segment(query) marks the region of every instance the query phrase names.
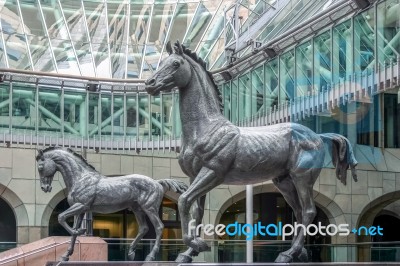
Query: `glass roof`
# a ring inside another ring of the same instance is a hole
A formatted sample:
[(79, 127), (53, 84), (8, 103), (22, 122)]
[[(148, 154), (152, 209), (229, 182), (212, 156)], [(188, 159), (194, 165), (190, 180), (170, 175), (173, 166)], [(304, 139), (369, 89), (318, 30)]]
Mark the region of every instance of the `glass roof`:
[[(224, 49), (224, 24), (230, 20), (225, 17), (225, 12), (236, 0), (118, 0), (87, 1), (83, 0), (2, 0), (0, 4), (0, 67), (105, 78), (132, 79), (146, 79), (156, 70), (162, 58), (166, 57), (165, 44), (169, 41), (179, 40), (206, 60), (211, 68), (217, 68), (225, 64)], [(257, 33), (257, 37), (264, 42), (313, 15), (335, 0), (238, 0), (241, 5), (240, 14), (243, 28), (250, 27), (267, 4), (272, 5), (280, 1), (285, 1), (285, 7)]]

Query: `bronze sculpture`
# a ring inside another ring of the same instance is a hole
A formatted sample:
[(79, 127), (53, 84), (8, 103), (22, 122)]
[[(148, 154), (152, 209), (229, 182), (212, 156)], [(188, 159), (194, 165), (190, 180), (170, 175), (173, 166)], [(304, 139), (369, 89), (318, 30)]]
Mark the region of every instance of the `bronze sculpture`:
[[(148, 216), (156, 231), (156, 241), (151, 251), (146, 257), (146, 261), (154, 260), (159, 250), (162, 232), (164, 226), (159, 217), (159, 209), (164, 195), (166, 191), (172, 190), (178, 193), (183, 193), (188, 188), (185, 183), (172, 179), (154, 180), (149, 177), (141, 175), (131, 175), (115, 177), (106, 177), (97, 172), (84, 158), (70, 149), (64, 149), (57, 147), (50, 147), (43, 150), (39, 150), (36, 158), (38, 170), (40, 177), (41, 189), (45, 192), (50, 192), (52, 188), (51, 185), (54, 175), (58, 170), (62, 174), (68, 193), (68, 202), (71, 207), (59, 215), (58, 219), (60, 223), (72, 236), (70, 245), (67, 251), (60, 259), (67, 262), (74, 249), (74, 245), (77, 237), (85, 232), (81, 225), (85, 212), (91, 211), (101, 213), (111, 213), (128, 208), (133, 211), (139, 226), (139, 230), (137, 236), (130, 246), (128, 255), (130, 260), (134, 259), (136, 246), (141, 239), (148, 231), (148, 227), (145, 216)], [(66, 219), (71, 216), (75, 216), (74, 224), (72, 228), (66, 223)]]
[[(325, 154), (324, 142), (332, 146), (332, 159), (338, 179), (345, 184), (347, 176), (347, 168), (351, 168), (353, 179), (357, 181), (355, 166), (357, 165), (350, 142), (344, 137), (338, 134), (317, 134), (306, 127), (295, 123), (285, 123), (268, 126), (247, 128), (235, 126), (221, 114), (222, 99), (210, 73), (206, 71), (205, 62), (177, 41), (173, 48), (168, 42), (167, 49), (169, 56), (161, 64), (156, 73), (146, 81), (146, 89), (149, 94), (156, 95), (160, 92), (178, 87), (180, 98), (180, 114), (182, 125), (181, 151), (179, 157), (179, 162), (182, 169), (190, 178), (191, 185), (180, 197), (178, 202), (182, 228), (183, 240), (189, 249), (177, 257), (177, 262), (190, 262), (193, 256), (208, 249), (206, 242), (188, 231), (188, 224), (190, 220), (189, 210), (194, 203), (193, 217), (200, 225), (204, 211), (205, 194), (220, 184), (252, 184), (272, 180), (293, 210), (298, 223), (308, 226), (317, 214), (313, 197), (313, 185), (318, 177), (323, 166)], [(304, 244), (303, 228), (300, 233), (294, 237), (291, 248), (278, 256), (275, 262), (291, 262), (295, 258), (304, 261), (308, 259)]]

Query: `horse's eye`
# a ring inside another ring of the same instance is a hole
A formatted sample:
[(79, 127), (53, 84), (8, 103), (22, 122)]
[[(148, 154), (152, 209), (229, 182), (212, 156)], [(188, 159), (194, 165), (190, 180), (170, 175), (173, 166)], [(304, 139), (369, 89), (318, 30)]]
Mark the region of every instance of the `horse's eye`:
[(173, 64), (174, 67), (179, 67), (180, 65), (181, 64), (177, 61), (174, 61)]

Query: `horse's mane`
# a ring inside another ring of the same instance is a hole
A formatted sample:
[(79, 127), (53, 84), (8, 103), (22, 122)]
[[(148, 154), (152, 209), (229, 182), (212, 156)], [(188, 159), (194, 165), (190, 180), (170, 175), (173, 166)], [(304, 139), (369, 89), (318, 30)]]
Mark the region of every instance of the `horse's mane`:
[[(82, 161), (89, 167), (94, 170), (96, 170), (92, 165), (88, 163), (86, 159), (79, 154), (77, 153), (73, 150), (69, 148), (67, 148), (66, 151), (68, 152)], [(54, 146), (53, 146), (46, 148), (41, 151), (44, 153), (49, 151), (58, 150), (65, 150), (62, 147)], [(36, 160), (40, 159), (40, 155), (38, 155), (37, 157), (36, 155)]]
[(214, 79), (211, 73), (207, 69), (207, 63), (194, 52), (192, 51), (188, 48), (183, 45), (182, 45), (177, 42), (175, 45), (176, 46), (180, 45), (182, 48), (184, 54), (188, 56), (202, 67), (211, 81), (212, 83), (212, 85), (218, 97), (218, 100), (221, 113), (223, 112), (222, 94), (215, 83)]

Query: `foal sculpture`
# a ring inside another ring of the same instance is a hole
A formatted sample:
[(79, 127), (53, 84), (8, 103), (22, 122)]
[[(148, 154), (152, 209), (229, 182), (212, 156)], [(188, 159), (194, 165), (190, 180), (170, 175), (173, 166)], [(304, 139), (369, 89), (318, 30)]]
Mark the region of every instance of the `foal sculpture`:
[[(41, 189), (45, 192), (50, 192), (52, 188), (51, 184), (54, 176), (57, 171), (61, 171), (68, 193), (68, 202), (71, 207), (59, 215), (58, 219), (60, 223), (72, 236), (70, 245), (67, 251), (60, 259), (64, 261), (69, 260), (69, 256), (73, 253), (75, 243), (77, 236), (83, 234), (86, 230), (81, 228), (81, 225), (85, 212), (91, 211), (101, 213), (111, 213), (128, 208), (133, 211), (139, 226), (138, 234), (130, 246), (128, 256), (130, 260), (134, 259), (136, 246), (149, 229), (146, 220), (146, 215), (153, 225), (156, 232), (156, 240), (154, 246), (151, 251), (146, 257), (146, 261), (154, 260), (159, 250), (162, 232), (164, 226), (159, 217), (159, 209), (165, 192), (171, 190), (178, 193), (182, 193), (187, 190), (187, 185), (182, 182), (170, 179), (158, 180), (154, 180), (149, 177), (135, 174), (131, 175), (115, 177), (106, 177), (97, 172), (84, 158), (70, 149), (64, 149), (57, 147), (50, 147), (43, 150), (39, 150), (36, 158), (40, 181)], [(72, 228), (67, 224), (66, 219), (71, 216), (75, 216), (74, 224)]]
[[(313, 185), (318, 177), (323, 166), (325, 154), (324, 143), (332, 146), (332, 160), (335, 167), (337, 178), (346, 185), (347, 169), (351, 168), (353, 179), (357, 181), (355, 166), (357, 165), (350, 142), (346, 138), (338, 134), (317, 134), (306, 127), (295, 123), (285, 123), (268, 126), (247, 128), (235, 126), (221, 114), (221, 97), (211, 75), (206, 70), (205, 63), (187, 48), (176, 42), (173, 48), (168, 42), (167, 49), (169, 55), (161, 64), (157, 72), (146, 81), (146, 89), (149, 94), (156, 95), (161, 91), (170, 90), (175, 87), (179, 88), (180, 102), (180, 114), (182, 125), (181, 151), (179, 157), (179, 162), (182, 169), (190, 178), (191, 184), (186, 192), (181, 195), (178, 201), (178, 205), (181, 218), (183, 241), (190, 248), (185, 252), (180, 254), (176, 261), (183, 262), (190, 262), (193, 256), (209, 248), (203, 239), (187, 232), (190, 219), (189, 210), (194, 203), (193, 216), (197, 224), (201, 223), (204, 211), (205, 194), (220, 184), (252, 184), (272, 180), (293, 210), (297, 221), (307, 227), (313, 220), (316, 214), (315, 204), (313, 198)], [(290, 249), (279, 254), (275, 262), (291, 262), (294, 258), (306, 261), (307, 255), (304, 245), (303, 228), (294, 238)]]

